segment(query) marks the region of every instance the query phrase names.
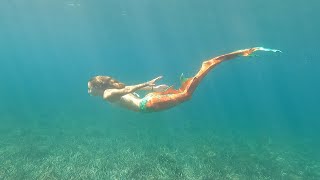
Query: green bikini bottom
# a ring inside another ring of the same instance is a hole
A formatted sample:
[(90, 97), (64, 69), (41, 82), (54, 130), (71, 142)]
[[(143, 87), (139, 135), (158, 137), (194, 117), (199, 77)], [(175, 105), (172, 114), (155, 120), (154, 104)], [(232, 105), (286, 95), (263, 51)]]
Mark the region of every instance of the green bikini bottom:
[(146, 112), (144, 113), (148, 112), (152, 112), (154, 111), (150, 108), (148, 108), (146, 104), (147, 104), (147, 103), (150, 99), (150, 97), (144, 97), (141, 101), (139, 105), (140, 112)]

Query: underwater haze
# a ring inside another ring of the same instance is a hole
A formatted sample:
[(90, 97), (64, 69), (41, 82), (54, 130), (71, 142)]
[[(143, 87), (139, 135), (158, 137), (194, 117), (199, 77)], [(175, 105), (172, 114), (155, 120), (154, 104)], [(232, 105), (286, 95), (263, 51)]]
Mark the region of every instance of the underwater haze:
[[(319, 47), (320, 31), (319, 10), (320, 2), (313, 0), (306, 1), (296, 0), (289, 1), (233, 0), (218, 1), (214, 0), (196, 0), (192, 1), (174, 0), (27, 0), (0, 0), (0, 179), (137, 179), (225, 180), (272, 179), (315, 180), (320, 179), (320, 96)], [(87, 83), (90, 78), (97, 75), (111, 76), (129, 85), (145, 82), (162, 75), (160, 82), (179, 88), (181, 72), (190, 77), (197, 72), (204, 60), (237, 50), (257, 46), (279, 49), (284, 53), (261, 52), (255, 57), (241, 57), (218, 65), (206, 76), (189, 101), (166, 111), (151, 113), (137, 113), (115, 106), (99, 98), (88, 95)]]

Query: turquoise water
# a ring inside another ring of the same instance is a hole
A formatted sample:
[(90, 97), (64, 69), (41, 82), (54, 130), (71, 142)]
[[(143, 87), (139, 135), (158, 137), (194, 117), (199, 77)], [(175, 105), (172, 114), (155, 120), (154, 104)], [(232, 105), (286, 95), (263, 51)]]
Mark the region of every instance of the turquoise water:
[[(150, 1), (144, 0), (133, 1), (125, 0), (57, 0), (53, 1), (33, 0), (26, 1), (14, 0), (1, 0), (0, 5), (0, 81), (0, 179), (205, 179), (320, 179), (319, 106), (320, 94), (319, 53), (320, 25), (317, 1), (257, 1), (253, 0), (233, 1), (217, 1), (201, 0), (188, 2), (179, 0)], [(167, 111), (148, 114), (141, 114), (122, 109), (87, 94), (87, 81), (94, 75), (110, 75), (128, 84), (134, 84), (144, 82), (160, 75), (164, 76), (160, 82), (178, 87), (180, 73), (190, 76), (197, 72), (203, 60), (236, 50), (255, 46), (261, 46), (283, 50), (283, 54), (260, 53), (258, 57), (236, 59), (219, 65), (207, 76), (189, 101)]]

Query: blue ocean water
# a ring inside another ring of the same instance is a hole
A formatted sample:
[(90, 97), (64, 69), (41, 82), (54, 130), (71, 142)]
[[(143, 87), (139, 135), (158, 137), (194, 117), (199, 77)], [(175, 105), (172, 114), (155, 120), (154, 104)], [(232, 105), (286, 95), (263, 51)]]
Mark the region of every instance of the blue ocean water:
[[(27, 1), (13, 0), (2, 0), (0, 4), (0, 78), (1, 82), (0, 99), (0, 179), (320, 179), (319, 111), (320, 89), (319, 56), (320, 22), (315, 19), (319, 16), (317, 1), (259, 1), (250, 0), (236, 1), (217, 1), (201, 0), (188, 2), (179, 0), (152, 1), (142, 0), (135, 1), (123, 0), (58, 0), (54, 1), (32, 0)], [(244, 57), (222, 63), (212, 70), (195, 92), (191, 100), (170, 110), (148, 114), (141, 114), (122, 109), (95, 97), (90, 97), (87, 92), (87, 81), (94, 75), (107, 75), (129, 84), (141, 83), (162, 75), (163, 79), (159, 82), (178, 87), (181, 72), (190, 77), (197, 72), (203, 60), (236, 50), (257, 46), (281, 49), (282, 54), (260, 53), (258, 57)]]

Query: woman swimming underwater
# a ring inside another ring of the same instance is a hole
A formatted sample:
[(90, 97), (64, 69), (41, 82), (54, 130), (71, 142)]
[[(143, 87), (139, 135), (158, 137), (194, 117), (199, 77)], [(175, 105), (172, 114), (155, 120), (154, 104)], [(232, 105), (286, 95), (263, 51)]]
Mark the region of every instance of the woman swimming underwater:
[[(181, 103), (190, 99), (193, 93), (202, 80), (208, 73), (211, 69), (223, 61), (232, 59), (241, 56), (251, 56), (253, 52), (258, 51), (262, 51), (281, 52), (280, 50), (270, 49), (265, 48), (261, 47), (255, 47), (253, 48), (245, 49), (226, 54), (219, 56), (213, 58), (203, 62), (201, 67), (197, 74), (191, 78), (187, 78), (181, 77), (181, 86), (179, 89), (175, 89), (166, 85), (161, 85), (155, 86), (156, 81), (162, 78), (162, 75), (150, 81), (143, 83), (135, 85), (128, 86), (108, 76), (96, 76), (90, 79), (88, 83), (88, 93), (94, 96), (99, 96), (103, 97), (103, 99), (112, 103), (116, 103), (128, 109), (139, 112), (154, 112), (163, 110), (171, 108)], [(143, 90), (152, 91), (145, 96), (146, 97), (140, 98), (135, 92), (139, 90)]]

